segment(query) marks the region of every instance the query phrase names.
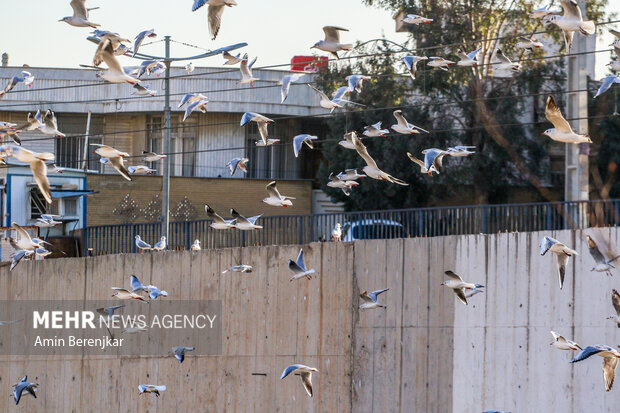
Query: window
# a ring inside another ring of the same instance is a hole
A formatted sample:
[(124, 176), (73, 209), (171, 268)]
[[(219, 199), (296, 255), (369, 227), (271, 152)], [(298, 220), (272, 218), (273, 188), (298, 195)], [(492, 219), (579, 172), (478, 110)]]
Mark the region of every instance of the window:
[(56, 198), (52, 199), (52, 204), (48, 204), (38, 188), (32, 188), (30, 191), (30, 219), (35, 220), (45, 214), (49, 214), (62, 216), (65, 218), (79, 218), (78, 212), (80, 197), (76, 197)]
[[(100, 171), (102, 166), (99, 161), (99, 157), (92, 154), (92, 150), (86, 147), (86, 137), (84, 136), (86, 131), (88, 116), (81, 114), (67, 115), (57, 114), (58, 127), (61, 132), (68, 136), (61, 139), (57, 139), (55, 151), (56, 155), (56, 164), (62, 167), (78, 169), (84, 169)], [(101, 143), (104, 129), (103, 117), (99, 116), (91, 115), (88, 143)]]
[(295, 158), (290, 143), (294, 135), (294, 131), (287, 127), (286, 123), (278, 124), (268, 124), (269, 138), (280, 138), (280, 142), (270, 146), (264, 147), (258, 147), (255, 143), (261, 139), (256, 122), (251, 122), (245, 126), (246, 134), (246, 157), (251, 160), (248, 164), (248, 171), (247, 176), (252, 178), (273, 179), (294, 179), (299, 178), (299, 164), (297, 158)]
[[(198, 135), (197, 118), (188, 118), (184, 123), (179, 116), (173, 115), (171, 119), (171, 144), (170, 151), (173, 155), (170, 156), (171, 169), (171, 176), (195, 176), (196, 162), (196, 140)], [(147, 119), (147, 147), (149, 151), (160, 153), (164, 153), (164, 116), (149, 116)], [(156, 169), (158, 174), (163, 173), (163, 162), (158, 162), (151, 166)]]

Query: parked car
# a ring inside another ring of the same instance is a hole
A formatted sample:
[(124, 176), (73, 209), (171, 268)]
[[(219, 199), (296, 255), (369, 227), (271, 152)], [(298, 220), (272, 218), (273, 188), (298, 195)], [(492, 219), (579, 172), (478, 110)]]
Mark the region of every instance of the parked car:
[(363, 219), (361, 220), (346, 222), (342, 227), (342, 241), (345, 242), (368, 239), (380, 239), (405, 238), (409, 236), (403, 225), (395, 221), (380, 219)]

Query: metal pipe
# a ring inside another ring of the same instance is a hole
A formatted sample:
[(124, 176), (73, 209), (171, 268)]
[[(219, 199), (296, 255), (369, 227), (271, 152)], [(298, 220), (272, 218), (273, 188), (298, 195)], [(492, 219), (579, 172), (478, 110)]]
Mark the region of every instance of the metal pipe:
[[(165, 36), (165, 61), (166, 69), (164, 85), (165, 89), (165, 130), (164, 149), (163, 153), (170, 154), (171, 134), (171, 118), (170, 95), (170, 68), (171, 64), (170, 57), (170, 36)], [(169, 215), (170, 177), (171, 155), (163, 159), (164, 163), (162, 182), (162, 231), (162, 235), (169, 239)]]
[(92, 112), (89, 110), (87, 114), (87, 119), (85, 135), (84, 147), (83, 158), (82, 168), (85, 172), (88, 168), (88, 160), (89, 148), (88, 150), (89, 142), (89, 135), (90, 131), (91, 119)]

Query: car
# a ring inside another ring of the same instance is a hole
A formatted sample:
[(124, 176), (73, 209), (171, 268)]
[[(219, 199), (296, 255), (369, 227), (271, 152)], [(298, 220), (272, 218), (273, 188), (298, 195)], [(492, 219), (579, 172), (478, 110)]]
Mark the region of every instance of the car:
[(357, 240), (374, 239), (405, 238), (409, 236), (403, 225), (395, 221), (382, 219), (363, 219), (344, 223), (342, 227), (342, 242), (348, 242)]

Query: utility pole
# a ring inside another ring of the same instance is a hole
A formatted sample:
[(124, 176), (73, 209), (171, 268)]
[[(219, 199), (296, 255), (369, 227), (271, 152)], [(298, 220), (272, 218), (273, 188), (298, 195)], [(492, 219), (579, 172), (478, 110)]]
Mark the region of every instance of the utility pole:
[[(166, 66), (166, 71), (164, 83), (165, 93), (165, 105), (164, 109), (165, 115), (165, 119), (164, 134), (165, 132), (163, 154), (170, 154), (171, 138), (171, 118), (170, 95), (170, 70), (171, 66), (170, 53), (170, 36), (165, 36), (165, 58), (164, 62)], [(162, 182), (162, 235), (169, 239), (169, 208), (170, 194), (171, 156), (169, 155), (163, 159), (164, 163)]]

